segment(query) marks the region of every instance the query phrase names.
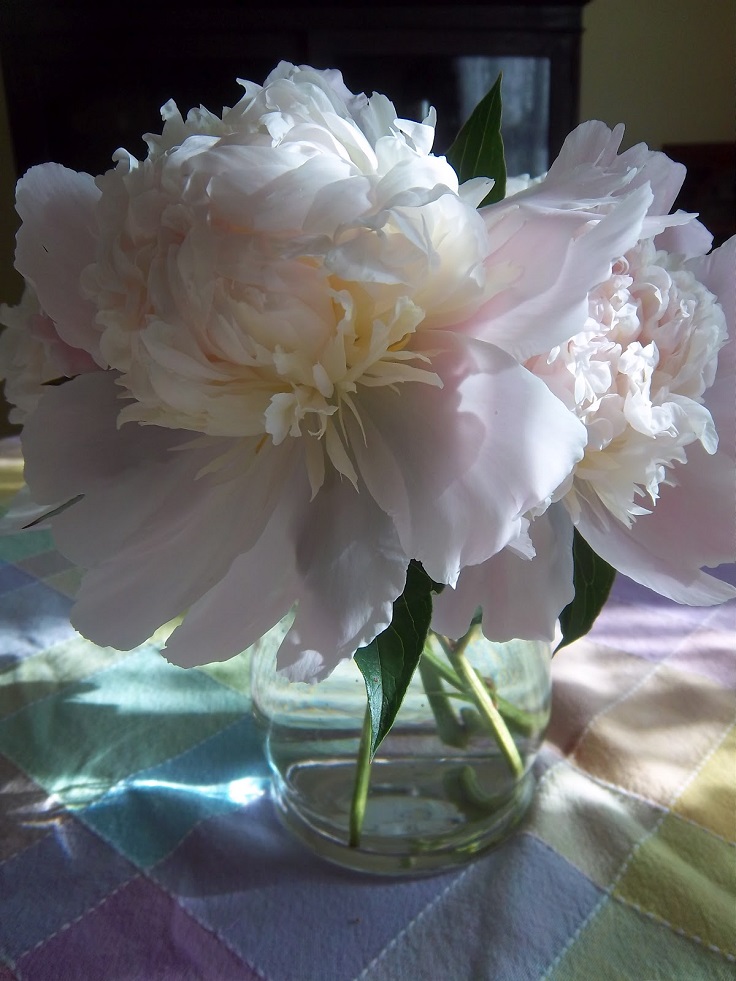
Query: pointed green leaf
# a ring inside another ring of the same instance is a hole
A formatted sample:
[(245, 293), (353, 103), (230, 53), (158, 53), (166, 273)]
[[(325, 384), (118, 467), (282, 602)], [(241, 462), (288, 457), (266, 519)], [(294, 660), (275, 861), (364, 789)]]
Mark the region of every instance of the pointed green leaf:
[(595, 553), (582, 536), (575, 529), (573, 543), (574, 575), (575, 595), (573, 601), (561, 612), (560, 621), (563, 637), (556, 650), (560, 649), (586, 634), (590, 629), (606, 601), (615, 578), (616, 571)]
[(392, 622), (372, 643), (356, 652), (355, 659), (365, 680), (371, 721), (371, 735), (370, 754), (372, 758), (381, 742), (391, 728), (422, 653), (432, 614), (432, 592), (437, 591), (434, 584), (419, 563), (412, 561), (408, 568), (406, 584), (403, 592), (394, 603)]
[(484, 200), (481, 207), (503, 199), (506, 192), (506, 168), (501, 128), (502, 105), (501, 98), (502, 75), (498, 79), (492, 88), (476, 107), (446, 154), (448, 160), (458, 175), (461, 183), (476, 177), (489, 177), (495, 180), (494, 186)]

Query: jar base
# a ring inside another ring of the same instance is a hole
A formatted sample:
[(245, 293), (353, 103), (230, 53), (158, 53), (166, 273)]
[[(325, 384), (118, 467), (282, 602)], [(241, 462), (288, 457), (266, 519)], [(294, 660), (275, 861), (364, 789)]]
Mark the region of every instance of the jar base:
[[(369, 799), (358, 846), (348, 845), (350, 812), (355, 767), (354, 762), (321, 760), (291, 766), (283, 778), (276, 771), (271, 792), (280, 819), (287, 829), (323, 859), (347, 869), (382, 876), (429, 876), (461, 867), (503, 842), (524, 817), (534, 794), (535, 778), (531, 769), (519, 780), (510, 781), (500, 760), (490, 760), (478, 774), (478, 766), (463, 765), (454, 760), (423, 766), (415, 760), (374, 761)], [(480, 787), (487, 782), (501, 789), (489, 796)]]

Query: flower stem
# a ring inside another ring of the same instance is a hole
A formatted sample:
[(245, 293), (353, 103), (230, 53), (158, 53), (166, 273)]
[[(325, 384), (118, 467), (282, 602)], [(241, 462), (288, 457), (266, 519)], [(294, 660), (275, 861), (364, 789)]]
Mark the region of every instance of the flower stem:
[[(528, 735), (539, 729), (545, 723), (539, 719), (540, 713), (529, 713), (509, 702), (495, 691), (491, 698), (505, 723), (522, 734)], [(428, 638), (422, 657), (430, 661), (439, 675), (461, 694), (467, 696), (468, 694), (466, 685), (455, 670), (447, 664), (431, 649)], [(452, 658), (455, 647), (449, 639), (436, 634), (433, 639), (440, 645), (448, 659)], [(473, 625), (471, 632), (477, 628)]]
[(426, 696), (435, 720), (439, 737), (447, 745), (461, 748), (467, 745), (468, 739), (468, 734), (465, 728), (456, 716), (450, 701), (442, 686), (442, 673), (439, 669), (436, 659), (426, 657), (427, 647), (419, 660), (418, 668)]
[(490, 729), (514, 776), (521, 777), (524, 771), (524, 765), (515, 743), (503, 718), (495, 705), (483, 682), (467, 658), (465, 652), (472, 637), (479, 626), (475, 625), (456, 644), (449, 655), (453, 666), (460, 677), (466, 684), (480, 714)]
[(371, 759), (370, 753), (371, 735), (371, 719), (369, 707), (366, 706), (356, 764), (356, 775), (350, 812), (349, 835), (348, 846), (355, 848), (359, 847), (369, 788)]
[(432, 650), (431, 643), (432, 639), (436, 640), (443, 648), (449, 657), (450, 652), (442, 643), (441, 639), (438, 635), (429, 633), (420, 661), (428, 661), (439, 675), (457, 690), (461, 692), (465, 692), (465, 687), (462, 680), (457, 673), (447, 664)]

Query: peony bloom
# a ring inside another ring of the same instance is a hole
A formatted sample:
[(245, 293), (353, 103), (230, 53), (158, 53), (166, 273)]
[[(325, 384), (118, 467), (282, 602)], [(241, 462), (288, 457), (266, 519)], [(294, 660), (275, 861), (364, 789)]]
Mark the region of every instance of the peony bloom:
[(645, 184), (630, 191), (625, 173), (615, 184), (618, 196), (597, 213), (533, 194), (477, 212), (489, 181), (459, 182), (448, 162), (430, 153), (434, 121), (401, 121), (385, 96), (352, 95), (339, 74), (281, 64), (262, 86), (246, 83), (243, 99), (220, 118), (200, 109), (183, 118), (172, 104), (165, 105), (163, 134), (147, 137), (149, 152), (142, 162), (118, 150), (115, 168), (96, 180), (51, 164), (32, 169), (18, 184), (18, 207), (22, 220), (16, 262), (66, 343), (86, 352), (98, 368), (46, 393), (24, 427), (26, 477), (35, 499), (53, 505), (83, 497), (51, 521), (58, 548), (87, 569), (73, 614), (73, 623), (94, 641), (125, 649), (144, 641), (162, 622), (186, 614), (166, 646), (170, 659), (185, 666), (227, 657), (247, 647), (296, 605), (296, 616), (279, 656), (293, 678), (320, 678), (387, 627), (410, 560), (420, 560), (433, 580), (453, 585), (465, 566), (477, 566), (525, 536), (526, 514), (543, 508), (585, 452), (586, 426), (519, 361), (580, 331), (589, 291), (610, 274), (612, 260), (637, 242), (652, 194)]
[[(570, 551), (573, 524), (596, 552), (618, 570), (678, 602), (707, 606), (736, 596), (736, 590), (700, 570), (734, 560), (736, 549), (736, 419), (733, 411), (736, 332), (733, 271), (736, 266), (736, 238), (706, 257), (711, 238), (692, 215), (667, 215), (682, 182), (685, 169), (640, 145), (617, 157), (622, 131), (591, 122), (574, 131), (541, 187), (550, 182), (554, 189), (596, 167), (614, 182), (624, 167), (633, 186), (648, 178), (654, 195), (639, 241), (615, 260), (610, 276), (589, 293), (585, 325), (563, 343), (526, 359), (525, 364), (587, 428), (586, 453), (553, 496), (557, 502), (531, 524), (536, 556), (531, 563), (508, 548), (479, 567), (463, 571), (456, 591), (448, 590), (437, 600), (436, 626), (451, 630), (476, 606), (484, 605), (484, 630), (495, 638), (553, 636), (554, 620), (573, 596)], [(495, 608), (501, 576), (510, 595), (502, 614)]]
[[(599, 397), (600, 413), (584, 397), (574, 410), (590, 427), (589, 451), (576, 469), (563, 502), (583, 537), (602, 558), (631, 578), (682, 604), (709, 605), (736, 597), (736, 589), (701, 570), (736, 560), (736, 419), (733, 400), (736, 387), (736, 318), (733, 271), (736, 266), (736, 237), (709, 255), (688, 259), (654, 251), (651, 245), (624, 257), (623, 262), (641, 262), (624, 277), (633, 281), (623, 291), (639, 295), (641, 338), (622, 345), (618, 367), (607, 392)], [(603, 317), (601, 332), (590, 346), (596, 348), (602, 334), (617, 330), (619, 317), (609, 325)], [(599, 316), (600, 294), (591, 298)], [(621, 309), (621, 321), (626, 325), (626, 313)]]

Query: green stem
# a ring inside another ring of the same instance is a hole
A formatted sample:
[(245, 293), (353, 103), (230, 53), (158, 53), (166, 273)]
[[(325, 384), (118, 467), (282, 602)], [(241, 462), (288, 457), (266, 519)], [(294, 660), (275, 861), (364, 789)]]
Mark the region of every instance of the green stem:
[(432, 638), (438, 642), (449, 656), (450, 651), (442, 644), (441, 638), (437, 635), (429, 634), (423, 650), (420, 662), (425, 661), (429, 661), (439, 676), (440, 676), (457, 690), (461, 692), (465, 692), (465, 687), (459, 675), (448, 665), (431, 649), (430, 644)]
[(543, 727), (545, 723), (545, 714), (540, 712), (534, 713), (526, 712), (511, 703), (496, 693), (494, 699), (497, 709), (507, 724), (522, 735), (529, 736)]
[(474, 633), (478, 628), (476, 624), (457, 643), (449, 655), (453, 666), (471, 694), (479, 712), (491, 731), (514, 776), (521, 777), (524, 771), (524, 765), (517, 748), (502, 716), (496, 707), (483, 682), (466, 657), (465, 651)]
[(427, 647), (419, 659), (418, 669), (427, 699), (434, 716), (438, 734), (442, 741), (447, 745), (459, 748), (466, 747), (468, 740), (468, 735), (466, 729), (456, 716), (450, 701), (442, 686), (442, 676), (435, 659), (426, 657)]
[(366, 807), (370, 778), (371, 757), (370, 753), (371, 737), (371, 719), (369, 707), (366, 706), (356, 766), (356, 774), (350, 813), (349, 836), (349, 847), (357, 848), (360, 844), (363, 823)]
[[(540, 727), (538, 713), (534, 714), (526, 712), (509, 702), (495, 691), (491, 697), (504, 721), (524, 735), (529, 735)], [(422, 657), (430, 660), (439, 674), (461, 694), (468, 695), (466, 686), (456, 671), (443, 662), (431, 649), (428, 643), (425, 647)], [(434, 638), (442, 648), (448, 658), (452, 658), (455, 648), (450, 640), (435, 633)], [(470, 635), (477, 629), (477, 624), (470, 628)]]

